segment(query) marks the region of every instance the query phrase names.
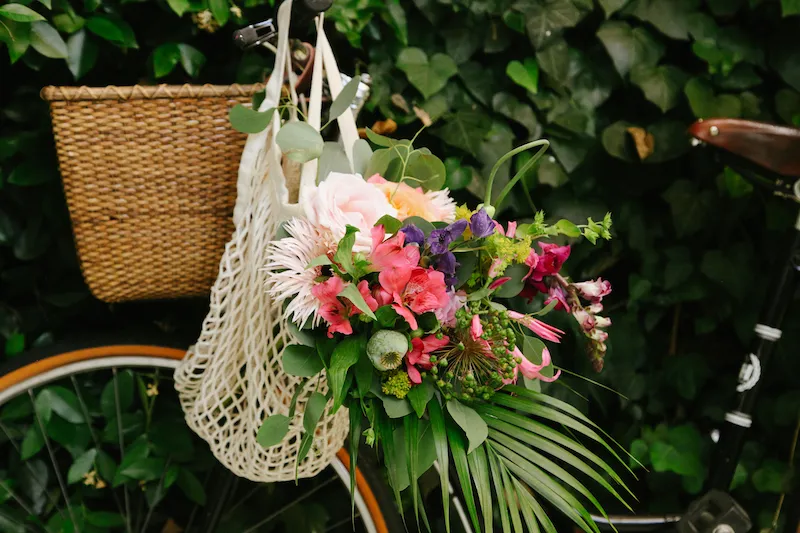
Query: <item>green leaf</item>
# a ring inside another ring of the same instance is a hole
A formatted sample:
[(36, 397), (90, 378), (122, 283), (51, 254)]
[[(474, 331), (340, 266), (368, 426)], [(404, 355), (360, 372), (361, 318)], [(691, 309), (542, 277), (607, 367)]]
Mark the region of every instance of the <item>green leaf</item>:
[(477, 492), (482, 514), (484, 519), (484, 529), (487, 533), (493, 530), (492, 525), (493, 518), (492, 509), (492, 499), (490, 483), (490, 475), (484, 446), (479, 446), (468, 454), (467, 458), (471, 476)]
[(142, 458), (126, 466), (121, 465), (116, 476), (124, 476), (128, 478), (143, 481), (151, 481), (159, 479), (164, 471), (165, 467), (165, 460), (161, 458)]
[(411, 405), (418, 416), (420, 418), (425, 414), (426, 407), (433, 397), (435, 392), (434, 387), (428, 380), (424, 380), (421, 384), (412, 387), (407, 396), (408, 399)]
[(360, 230), (353, 226), (347, 225), (345, 234), (340, 241), (334, 256), (333, 261), (341, 266), (344, 271), (355, 277), (355, 268), (353, 263), (352, 250), (355, 243), (356, 236), (355, 234)]
[(336, 412), (342, 404), (346, 396), (347, 392), (345, 386), (348, 370), (357, 362), (359, 358), (365, 356), (366, 350), (366, 340), (363, 336), (350, 336), (341, 341), (334, 349), (332, 354), (330, 367), (327, 373), (330, 388), (333, 394), (333, 406), (331, 410), (332, 414)]
[(280, 414), (274, 414), (266, 418), (259, 429), (257, 436), (257, 442), (265, 448), (269, 448), (282, 442), (289, 430), (290, 420), (287, 416)]
[(190, 77), (194, 78), (198, 76), (200, 71), (206, 62), (206, 58), (204, 54), (195, 48), (187, 44), (179, 44), (178, 46), (181, 64), (184, 70)]
[(455, 422), (461, 427), (465, 434), (469, 443), (468, 453), (472, 453), (476, 448), (484, 442), (488, 435), (488, 429), (486, 424), (477, 412), (471, 408), (464, 405), (456, 400), (449, 400), (447, 403), (447, 410)]
[(458, 72), (458, 68), (455, 62), (448, 56), (444, 54), (435, 54), (429, 59), (427, 55), (421, 48), (405, 48), (398, 54), (396, 66), (405, 73), (410, 83), (421, 92), (423, 96), (427, 99), (444, 88), (448, 80)]
[(20, 458), (24, 461), (29, 459), (34, 456), (44, 447), (45, 441), (43, 436), (37, 424), (32, 424), (26, 432), (21, 445), (20, 454)]
[(341, 144), (337, 142), (325, 142), (322, 153), (320, 156), (318, 166), (318, 182), (325, 181), (331, 172), (350, 173), (353, 171), (348, 158)]
[(389, 148), (394, 146), (400, 142), (390, 138), (376, 133), (369, 128), (366, 128), (367, 137), (369, 141), (378, 146), (385, 147)]
[[(368, 141), (364, 139), (357, 139), (353, 147), (353, 171), (366, 177), (369, 176), (366, 172), (367, 168), (372, 157), (373, 153)], [(350, 172), (349, 168), (346, 172)]]
[(370, 391), (372, 385), (374, 373), (374, 368), (370, 360), (366, 357), (361, 357), (354, 366), (354, 374), (358, 396), (362, 398)]
[(783, 17), (787, 17), (800, 14), (800, 0), (781, 0), (782, 14)]
[(309, 398), (306, 404), (303, 421), (304, 430), (308, 433), (313, 435), (320, 420), (323, 414), (328, 401), (325, 395), (315, 391)]
[(674, 107), (679, 103), (679, 97), (686, 82), (687, 76), (681, 69), (671, 66), (648, 67), (640, 64), (632, 69), (630, 75), (631, 81), (642, 89), (647, 99), (655, 104), (665, 113)]
[(188, 469), (182, 467), (177, 479), (177, 484), (188, 498), (192, 501), (200, 505), (204, 505), (206, 501), (205, 491), (203, 486), (194, 474)]
[(724, 188), (732, 198), (738, 198), (750, 195), (753, 191), (753, 185), (734, 170), (731, 168), (726, 166), (723, 173), (723, 180)]
[(377, 320), (373, 312), (369, 307), (355, 284), (350, 283), (346, 285), (338, 295), (338, 296), (346, 299), (353, 303), (363, 314), (374, 320)]
[(726, 94), (716, 96), (710, 85), (701, 78), (693, 78), (685, 84), (684, 92), (688, 99), (692, 110), (696, 118), (727, 117), (735, 118), (741, 116), (742, 112), (742, 104), (740, 99), (736, 95)]
[(317, 375), (324, 367), (315, 347), (294, 344), (286, 346), (284, 350), (282, 360), (284, 370), (287, 374), (300, 377), (312, 377)]
[(512, 81), (534, 94), (538, 93), (539, 66), (535, 58), (526, 58), (523, 63), (516, 60), (511, 61), (507, 66), (506, 73)]
[(81, 424), (86, 422), (83, 414), (81, 410), (79, 401), (75, 393), (70, 390), (60, 386), (51, 386), (37, 393), (36, 401), (37, 409), (41, 406), (47, 405), (47, 409), (51, 410), (68, 422), (75, 424)]
[(22, 333), (17, 332), (11, 334), (6, 338), (5, 345), (5, 354), (8, 356), (12, 356), (17, 355), (21, 353), (25, 350), (26, 336)]
[(496, 289), (494, 293), (496, 297), (503, 298), (511, 298), (516, 296), (523, 290), (525, 283), (523, 279), (528, 273), (530, 269), (527, 265), (517, 264), (513, 264), (507, 267), (502, 277), (510, 277), (511, 279)]
[(508, 506), (509, 504), (505, 488), (503, 485), (504, 473), (500, 458), (495, 452), (493, 448), (489, 448), (490, 452), (489, 458), (491, 473), (491, 479), (498, 502), (498, 507), (500, 518), (500, 522), (504, 533), (511, 533), (510, 519)]
[(96, 15), (87, 20), (86, 26), (91, 32), (104, 39), (113, 43), (122, 44), (126, 43), (126, 33), (118, 20), (108, 17), (100, 15)]
[(664, 53), (664, 46), (652, 37), (650, 33), (643, 27), (632, 28), (629, 24), (619, 21), (605, 21), (597, 31), (597, 36), (605, 47), (620, 75), (624, 77), (634, 66), (654, 67)]
[(230, 18), (230, 10), (228, 0), (209, 0), (208, 4), (211, 12), (217, 22), (221, 26), (225, 26)]
[(443, 411), (438, 398), (429, 403), (428, 411), (437, 459), (439, 465), (440, 483), (444, 513), (445, 525), (445, 529), (448, 533), (450, 529), (449, 502), (450, 504), (449, 489), (450, 485), (449, 480), (449, 451), (447, 437), (446, 424)]
[(133, 403), (134, 397), (134, 390), (133, 375), (131, 371), (127, 370), (118, 373), (106, 384), (101, 394), (101, 400), (100, 404), (103, 414), (108, 420), (117, 417), (117, 408), (121, 414), (129, 410)]
[(542, 2), (535, 0), (527, 0), (518, 4), (525, 14), (527, 32), (532, 43), (536, 49), (540, 48), (549, 40), (558, 35), (561, 30), (575, 26), (583, 16), (572, 0), (550, 0), (546, 2)]
[(488, 134), (492, 124), (491, 118), (483, 112), (475, 110), (460, 110), (453, 117), (434, 131), (434, 134), (441, 138), (447, 143), (461, 149), (470, 154), (475, 155), (479, 153), (481, 145), (486, 135)]
[(82, 17), (73, 12), (67, 12), (52, 17), (52, 21), (54, 25), (60, 32), (72, 34), (80, 30), (85, 26), (86, 20)]
[(236, 104), (229, 112), (229, 121), (234, 129), (243, 133), (253, 134), (261, 132), (269, 125), (273, 118), (275, 109), (271, 108), (261, 112), (245, 106), (241, 104)]
[(419, 447), (420, 430), (419, 432), (420, 423), (419, 419), (412, 417), (403, 417), (404, 438), (406, 445), (406, 456), (408, 479), (415, 513), (415, 517), (419, 520), (419, 509), (420, 505), (419, 486), (418, 480), (420, 473), (418, 471)]
[(67, 60), (67, 64), (75, 80), (79, 80), (93, 68), (96, 63), (99, 51), (99, 48), (94, 40), (90, 38), (85, 30), (81, 29), (72, 35), (67, 42), (68, 55)]
[(407, 164), (406, 171), (407, 176), (411, 177), (412, 186), (420, 186), (427, 191), (438, 191), (443, 188), (446, 178), (446, 169), (444, 163), (437, 157), (431, 154), (417, 153), (412, 155)]
[(16, 166), (8, 177), (8, 183), (20, 186), (33, 186), (57, 180), (57, 175), (54, 168), (50, 162), (40, 158), (38, 159), (28, 159)]
[(0, 42), (5, 42), (11, 63), (14, 64), (27, 50), (30, 45), (31, 25), (27, 23), (19, 23), (7, 20), (2, 24), (0, 24)]
[(579, 227), (570, 221), (565, 219), (561, 219), (554, 225), (559, 232), (559, 233), (568, 237), (576, 238), (581, 236), (581, 231)]
[(445, 426), (450, 447), (450, 451), (457, 474), (467, 510), (474, 528), (477, 531), (481, 531), (478, 519), (477, 510), (472, 487), (472, 480), (470, 475), (466, 449), (463, 436), (459, 429), (445, 419)]
[(153, 69), (155, 77), (160, 78), (166, 76), (172, 72), (181, 59), (181, 54), (177, 44), (173, 43), (167, 43), (159, 46), (153, 52)]
[(305, 163), (321, 156), (324, 145), (324, 141), (320, 133), (310, 125), (304, 122), (289, 122), (281, 127), (276, 137), (276, 142), (280, 147), (283, 153), (290, 159), (300, 163)]
[(687, 40), (690, 26), (690, 19), (699, 6), (699, 0), (674, 0), (666, 3), (660, 0), (633, 0), (625, 10), (625, 14), (630, 14), (644, 21), (652, 24), (664, 34), (674, 39)]
[(405, 417), (413, 412), (413, 408), (410, 403), (406, 398), (400, 399), (390, 395), (383, 394), (379, 388), (377, 396), (381, 399), (384, 409), (384, 410), (389, 418), (393, 419)]
[(538, 51), (536, 56), (542, 70), (548, 75), (551, 85), (556, 87), (566, 85), (570, 80), (570, 75), (575, 76), (577, 73), (571, 71), (570, 49), (566, 41), (562, 38), (555, 41)]
[(647, 443), (641, 439), (636, 439), (631, 444), (630, 449), (630, 453), (636, 460), (630, 459), (630, 467), (635, 469), (642, 465), (646, 465), (649, 459), (649, 448)]
[(191, 5), (189, 0), (167, 0), (168, 5), (172, 10), (175, 13), (180, 17), (185, 13), (191, 9)]
[(384, 229), (387, 234), (395, 234), (403, 227), (403, 223), (399, 220), (389, 215), (384, 215), (376, 222), (375, 226), (382, 225), (384, 226)]
[(17, 22), (27, 22), (44, 21), (45, 19), (42, 15), (24, 5), (16, 3), (11, 3), (0, 6), (0, 16)]
[(702, 229), (712, 212), (714, 202), (712, 193), (705, 191), (698, 191), (695, 184), (687, 180), (677, 180), (661, 195), (670, 205), (672, 213), (674, 226), (679, 237), (692, 234)]
[[(495, 94), (492, 100), (492, 106), (495, 111), (516, 122), (525, 126), (528, 132), (531, 137), (537, 137), (541, 129), (541, 127), (532, 108), (512, 95), (507, 93), (500, 92)], [(472, 174), (469, 167), (463, 167), (459, 166), (455, 168), (453, 173), (461, 173), (451, 179), (451, 173), (448, 166), (448, 184), (453, 183), (450, 189), (455, 190), (466, 187), (472, 179)], [(447, 168), (447, 159), (445, 164)]]
[(67, 58), (69, 54), (67, 49), (67, 45), (61, 37), (56, 29), (46, 22), (38, 21), (31, 24), (30, 45), (43, 56), (51, 58)]
[[(355, 494), (357, 479), (357, 463), (360, 441), (362, 434), (361, 428), (362, 426), (362, 412), (356, 408), (349, 411), (349, 420), (350, 424), (349, 433), (349, 444), (350, 466), (349, 470), (350, 474), (350, 488), (351, 494)], [(351, 520), (354, 520), (355, 510), (355, 498), (351, 497)]]
[(612, 14), (621, 9), (631, 0), (598, 0), (605, 13), (607, 19), (612, 15)]
[(329, 109), (329, 120), (333, 120), (337, 118), (349, 109), (356, 96), (356, 94), (361, 80), (358, 76), (353, 78), (343, 88), (331, 105)]

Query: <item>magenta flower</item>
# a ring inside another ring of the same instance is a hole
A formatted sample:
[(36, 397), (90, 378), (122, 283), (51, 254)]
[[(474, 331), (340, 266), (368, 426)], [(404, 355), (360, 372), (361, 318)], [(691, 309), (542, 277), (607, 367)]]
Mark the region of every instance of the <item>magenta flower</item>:
[(538, 256), (533, 265), (531, 266), (532, 259), (530, 256), (526, 262), (531, 268), (530, 277), (535, 281), (540, 281), (546, 276), (551, 276), (559, 273), (564, 262), (568, 259), (571, 249), (569, 245), (561, 246), (551, 243), (546, 243), (538, 242), (539, 246), (542, 250), (542, 254)]

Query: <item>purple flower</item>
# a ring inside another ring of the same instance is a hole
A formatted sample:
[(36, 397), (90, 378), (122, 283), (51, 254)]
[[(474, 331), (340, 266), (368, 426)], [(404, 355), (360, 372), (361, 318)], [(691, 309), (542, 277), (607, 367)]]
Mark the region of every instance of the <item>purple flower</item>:
[(457, 281), (456, 270), (459, 265), (454, 254), (448, 250), (446, 253), (434, 257), (434, 265), (435, 269), (445, 274), (445, 282), (447, 286), (454, 286)]
[(475, 238), (483, 238), (492, 235), (495, 231), (495, 223), (485, 210), (482, 207), (479, 211), (472, 215), (470, 219), (470, 230)]
[(449, 252), (449, 245), (457, 238), (462, 235), (467, 226), (467, 221), (462, 218), (444, 228), (432, 231), (428, 239), (428, 243), (432, 254), (437, 255), (445, 254)]
[(405, 244), (417, 244), (420, 248), (424, 245), (425, 237), (424, 232), (413, 224), (408, 224), (399, 230), (405, 234)]

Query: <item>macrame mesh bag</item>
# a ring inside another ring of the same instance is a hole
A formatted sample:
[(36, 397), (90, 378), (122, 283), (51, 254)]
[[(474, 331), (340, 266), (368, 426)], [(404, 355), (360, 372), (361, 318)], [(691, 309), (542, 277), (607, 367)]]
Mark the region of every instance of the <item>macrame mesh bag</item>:
[[(274, 144), (281, 118), (276, 113), (270, 126), (263, 132), (249, 136), (241, 159), (234, 216), (235, 231), (223, 254), (217, 279), (210, 296), (210, 308), (198, 340), (174, 374), (177, 388), (188, 425), (209, 443), (214, 455), (236, 475), (260, 482), (274, 482), (314, 476), (327, 466), (343, 443), (349, 428), (347, 409), (341, 409), (333, 416), (327, 410), (319, 423), (311, 451), (295, 470), (302, 429), (302, 416), (308, 396), (315, 390), (328, 392), (324, 374), (306, 386), (298, 399), (296, 413), (287, 436), (281, 444), (265, 449), (255, 441), (258, 430), (266, 417), (275, 414), (288, 415), (290, 402), (301, 380), (285, 373), (282, 367), (282, 350), (294, 340), (280, 306), (266, 293), (266, 265), (268, 247), (283, 220), (303, 214), (299, 205), (290, 203), (290, 191), (303, 190), (297, 183), (301, 171), (300, 185), (315, 185), (317, 169), (316, 160), (302, 165), (282, 164), (280, 148)], [(334, 98), (342, 89), (339, 73), (320, 23), (317, 50), (312, 83), (308, 122), (319, 130), (323, 60)], [(284, 72), (291, 72), (287, 31), (292, 1), (285, 1), (280, 8), (278, 16), (279, 37), (275, 69), (267, 87), (261, 111), (276, 106), (280, 99)], [(345, 145), (351, 147), (357, 135), (352, 114), (344, 113), (339, 125)]]

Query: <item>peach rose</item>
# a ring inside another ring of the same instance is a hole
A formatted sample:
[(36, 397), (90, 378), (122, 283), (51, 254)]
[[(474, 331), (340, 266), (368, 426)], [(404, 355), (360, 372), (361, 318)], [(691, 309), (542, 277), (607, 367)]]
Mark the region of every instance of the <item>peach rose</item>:
[(376, 173), (371, 177), (367, 181), (380, 189), (393, 208), (397, 209), (397, 218), (401, 221), (409, 217), (417, 216), (429, 221), (441, 221), (449, 223), (454, 221), (456, 204), (449, 196), (448, 190), (424, 192), (421, 187), (414, 188), (404, 183), (389, 182)]
[(354, 251), (367, 252), (371, 251), (371, 231), (376, 222), (384, 215), (397, 216), (397, 211), (376, 186), (368, 183), (358, 174), (346, 174), (333, 172), (316, 187), (310, 187), (303, 192), (302, 198), (303, 208), (307, 218), (317, 228), (329, 231), (337, 241), (345, 235), (347, 224), (356, 227), (360, 230), (356, 235)]

